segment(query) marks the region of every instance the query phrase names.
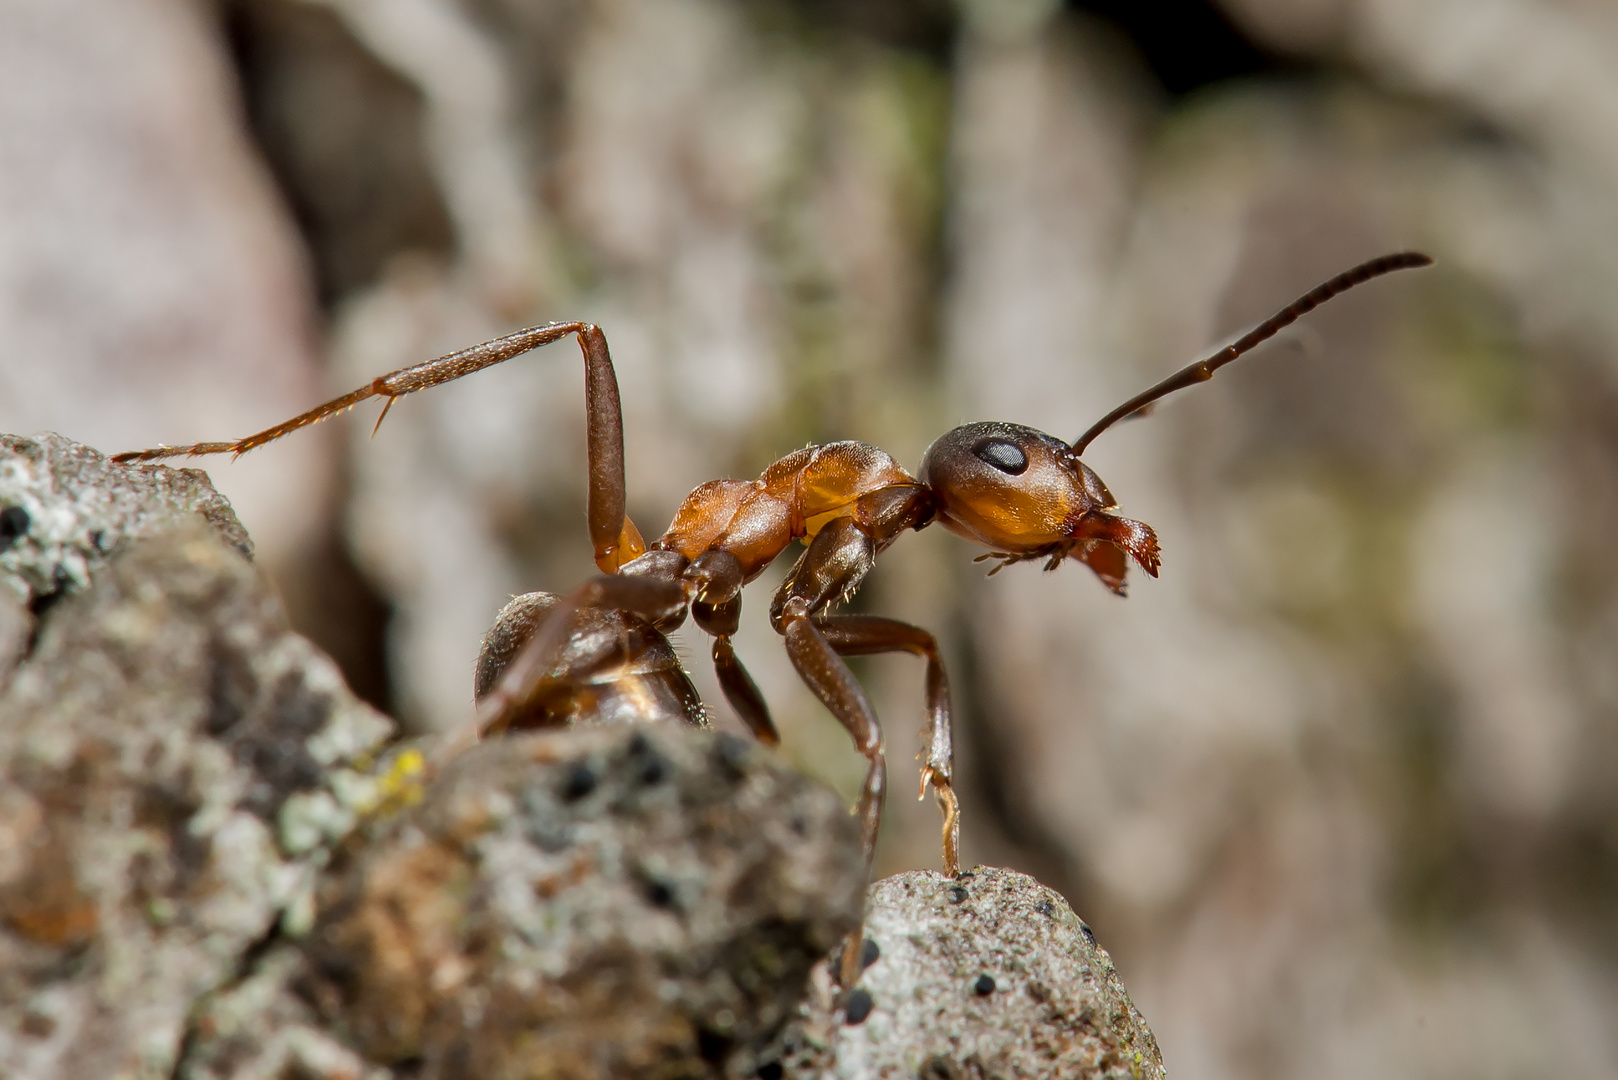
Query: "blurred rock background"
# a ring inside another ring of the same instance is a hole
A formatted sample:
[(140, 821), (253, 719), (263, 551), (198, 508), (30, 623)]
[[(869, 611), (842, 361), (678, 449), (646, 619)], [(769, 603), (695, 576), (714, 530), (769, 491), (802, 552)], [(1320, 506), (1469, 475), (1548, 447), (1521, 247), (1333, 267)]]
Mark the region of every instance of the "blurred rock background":
[[(1125, 508), (1160, 531), (1165, 571), (1119, 602), (1077, 567), (1048, 577), (1025, 565), (985, 581), (967, 546), (935, 529), (900, 542), (855, 603), (932, 627), (948, 642), (956, 691), (966, 860), (1025, 868), (1063, 891), (1098, 930), (1179, 1078), (1618, 1076), (1618, 303), (1618, 8), (1598, 0), (958, 0), (0, 0), (0, 431), (52, 429), (110, 450), (246, 434), (392, 368), (550, 318), (592, 318), (607, 328), (624, 391), (632, 514), (652, 536), (688, 489), (717, 475), (748, 475), (808, 440), (865, 438), (914, 466), (931, 438), (965, 419), (1012, 419), (1073, 437), (1108, 407), (1353, 261), (1402, 246), (1430, 251), (1441, 266), (1367, 286), (1207, 386), (1103, 437), (1087, 455)], [(301, 627), (337, 657), (358, 691), (420, 731), (464, 717), (478, 638), (509, 594), (570, 587), (592, 571), (583, 526), (582, 382), (577, 351), (565, 344), (397, 406), (373, 442), (366, 414), (209, 470), (237, 506)], [(877, 871), (937, 866), (936, 811), (903, 797), (921, 715), (920, 665), (897, 657), (861, 666), (886, 723), (893, 788)], [(765, 618), (769, 579), (753, 589), (739, 648), (775, 707), (789, 756), (852, 793), (862, 768), (845, 735), (798, 684)], [(700, 641), (686, 639), (694, 673), (728, 726)]]

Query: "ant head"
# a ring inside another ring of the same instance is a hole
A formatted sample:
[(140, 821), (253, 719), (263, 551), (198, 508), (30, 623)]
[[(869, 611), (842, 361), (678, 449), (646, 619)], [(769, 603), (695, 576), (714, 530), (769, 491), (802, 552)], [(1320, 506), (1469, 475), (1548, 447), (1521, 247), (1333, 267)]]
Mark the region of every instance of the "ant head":
[(957, 428), (937, 440), (925, 453), (920, 477), (932, 492), (937, 518), (947, 529), (985, 546), (1005, 563), (1043, 557), (1052, 570), (1067, 556), (1086, 562), (1114, 592), (1123, 593), (1128, 555), (1153, 577), (1159, 566), (1157, 538), (1149, 526), (1109, 513), (1117, 505), (1098, 476), (1078, 459), (1091, 442), (1117, 422), (1144, 414), (1160, 398), (1201, 382), (1332, 297), (1389, 272), (1431, 265), (1432, 259), (1418, 252), (1399, 252), (1369, 260), (1326, 281), (1207, 358), (1188, 365), (1107, 413), (1071, 444), (1025, 426), (1006, 423), (974, 423)]
[(935, 441), (924, 454), (920, 478), (933, 493), (937, 520), (949, 530), (986, 547), (1006, 562), (1045, 557), (1049, 570), (1069, 556), (1086, 562), (1114, 592), (1123, 592), (1127, 552), (1153, 577), (1159, 568), (1156, 536), (1148, 526), (1109, 513), (1117, 504), (1101, 480), (1064, 441), (1032, 428), (1011, 423), (981, 422), (958, 427)]

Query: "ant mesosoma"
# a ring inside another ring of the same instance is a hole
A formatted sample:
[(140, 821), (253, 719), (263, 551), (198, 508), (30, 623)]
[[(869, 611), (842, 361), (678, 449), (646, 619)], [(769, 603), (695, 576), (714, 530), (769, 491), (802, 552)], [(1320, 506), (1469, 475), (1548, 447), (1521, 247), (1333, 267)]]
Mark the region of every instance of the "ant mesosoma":
[(1014, 562), (1042, 559), (1050, 571), (1069, 557), (1085, 563), (1113, 593), (1124, 594), (1128, 559), (1156, 577), (1159, 545), (1151, 527), (1113, 513), (1118, 503), (1081, 455), (1098, 434), (1176, 391), (1204, 380), (1323, 302), (1374, 277), (1432, 263), (1426, 255), (1405, 251), (1370, 260), (1322, 283), (1232, 343), (1117, 406), (1071, 443), (1019, 424), (983, 421), (956, 427), (928, 447), (917, 478), (875, 446), (849, 440), (799, 449), (767, 467), (757, 480), (713, 479), (688, 494), (664, 535), (648, 545), (626, 514), (623, 427), (618, 386), (604, 335), (596, 325), (572, 321), (531, 328), (377, 378), (365, 386), (245, 439), (116, 454), (117, 463), (248, 451), (376, 397), (385, 399), (377, 429), (397, 398), (451, 381), (575, 334), (585, 362), (589, 487), (586, 517), (600, 575), (564, 598), (538, 592), (511, 601), (485, 639), (475, 678), (476, 718), (450, 745), (512, 729), (562, 726), (577, 720), (674, 720), (704, 724), (701, 702), (664, 635), (689, 616), (711, 637), (717, 677), (732, 708), (763, 743), (778, 742), (767, 704), (730, 644), (739, 622), (742, 590), (795, 539), (808, 546), (775, 593), (769, 615), (799, 676), (850, 733), (869, 765), (859, 804), (865, 859), (871, 860), (884, 796), (883, 739), (876, 714), (842, 657), (905, 651), (926, 660), (925, 701), (930, 720), (921, 787), (931, 786), (943, 812), (943, 869), (958, 873), (958, 805), (953, 791), (950, 693), (936, 638), (923, 628), (875, 615), (833, 615), (828, 608), (857, 590), (877, 558), (901, 533), (936, 523), (989, 549), (980, 559), (999, 559), (992, 573)]

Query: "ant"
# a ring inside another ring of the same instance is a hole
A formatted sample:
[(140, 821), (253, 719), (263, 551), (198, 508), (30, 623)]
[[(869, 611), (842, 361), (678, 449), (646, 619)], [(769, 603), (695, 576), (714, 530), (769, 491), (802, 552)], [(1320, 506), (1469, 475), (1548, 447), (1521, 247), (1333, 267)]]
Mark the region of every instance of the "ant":
[[(1154, 578), (1160, 565), (1157, 535), (1148, 525), (1115, 514), (1118, 503), (1081, 455), (1096, 437), (1121, 420), (1143, 414), (1162, 397), (1203, 381), (1327, 300), (1374, 277), (1433, 263), (1421, 253), (1402, 252), (1371, 259), (1324, 282), (1226, 346), (1117, 406), (1071, 443), (1020, 424), (979, 421), (950, 430), (927, 448), (917, 477), (875, 446), (849, 440), (805, 447), (774, 462), (756, 480), (718, 479), (700, 485), (684, 499), (666, 533), (648, 545), (627, 515), (622, 416), (617, 382), (603, 332), (592, 323), (561, 322), (530, 328), (376, 378), (369, 384), (242, 440), (149, 449), (113, 456), (120, 463), (227, 453), (237, 456), (376, 397), (385, 399), (373, 436), (397, 398), (452, 381), (573, 334), (580, 343), (585, 366), (589, 488), (586, 518), (600, 575), (566, 596), (532, 593), (508, 603), (485, 639), (475, 675), (476, 718), (447, 741), (440, 756), (507, 729), (561, 726), (576, 720), (668, 720), (705, 724), (702, 704), (664, 635), (689, 617), (713, 639), (712, 656), (723, 693), (741, 720), (767, 745), (779, 741), (766, 702), (730, 643), (739, 623), (742, 591), (796, 539), (808, 545), (773, 597), (769, 617), (800, 677), (851, 735), (868, 765), (858, 806), (866, 866), (872, 858), (885, 790), (883, 738), (876, 714), (843, 657), (904, 651), (925, 659), (928, 730), (921, 774), (923, 797), (930, 785), (941, 808), (944, 870), (958, 875), (958, 804), (954, 791), (950, 693), (936, 637), (925, 629), (883, 616), (830, 614), (830, 606), (855, 592), (879, 556), (904, 532), (936, 524), (990, 549), (976, 560), (998, 559), (991, 574), (1016, 561), (1043, 560), (1050, 571), (1070, 557), (1087, 565), (1110, 590), (1123, 596), (1129, 559)], [(844, 974), (857, 974), (859, 936), (843, 957)]]

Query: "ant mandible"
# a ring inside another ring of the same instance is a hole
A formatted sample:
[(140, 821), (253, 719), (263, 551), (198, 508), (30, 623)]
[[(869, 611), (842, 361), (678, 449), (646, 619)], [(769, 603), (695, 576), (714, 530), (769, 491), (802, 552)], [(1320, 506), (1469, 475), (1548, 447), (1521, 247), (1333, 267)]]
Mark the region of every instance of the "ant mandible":
[(377, 429), (397, 398), (451, 381), (575, 334), (585, 362), (589, 485), (587, 515), (599, 576), (565, 597), (531, 593), (508, 604), (485, 640), (476, 675), (477, 717), (450, 745), (517, 727), (558, 726), (577, 718), (605, 719), (628, 708), (638, 719), (674, 718), (701, 724), (703, 708), (663, 634), (690, 616), (713, 640), (712, 655), (720, 684), (732, 708), (763, 743), (778, 742), (767, 704), (730, 644), (739, 623), (742, 590), (797, 538), (808, 546), (775, 593), (769, 616), (801, 678), (852, 736), (868, 767), (858, 808), (867, 867), (873, 854), (885, 787), (883, 738), (876, 714), (842, 657), (905, 651), (926, 660), (925, 699), (930, 720), (921, 788), (932, 787), (943, 814), (943, 863), (946, 874), (958, 874), (958, 803), (952, 790), (951, 696), (936, 637), (920, 627), (876, 615), (832, 615), (828, 608), (857, 590), (877, 558), (902, 532), (936, 523), (990, 550), (978, 559), (999, 559), (993, 573), (1013, 562), (1042, 559), (1050, 571), (1070, 557), (1086, 564), (1112, 592), (1123, 595), (1129, 558), (1154, 577), (1159, 569), (1158, 540), (1150, 526), (1113, 513), (1118, 503), (1081, 455), (1099, 434), (1171, 393), (1204, 380), (1323, 302), (1374, 277), (1433, 262), (1418, 252), (1401, 252), (1372, 259), (1319, 285), (1233, 342), (1117, 406), (1071, 443), (1017, 423), (981, 422), (956, 427), (928, 447), (917, 478), (877, 447), (849, 440), (799, 449), (767, 467), (757, 480), (720, 479), (704, 483), (686, 497), (665, 534), (648, 545), (626, 514), (623, 426), (618, 386), (604, 334), (592, 323), (566, 322), (534, 327), (376, 378), (368, 385), (242, 440), (160, 448), (115, 455), (120, 463), (225, 453), (237, 456), (373, 398), (385, 399)]

